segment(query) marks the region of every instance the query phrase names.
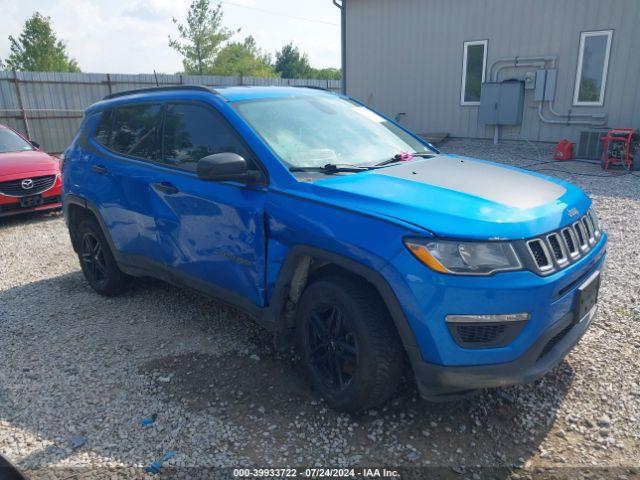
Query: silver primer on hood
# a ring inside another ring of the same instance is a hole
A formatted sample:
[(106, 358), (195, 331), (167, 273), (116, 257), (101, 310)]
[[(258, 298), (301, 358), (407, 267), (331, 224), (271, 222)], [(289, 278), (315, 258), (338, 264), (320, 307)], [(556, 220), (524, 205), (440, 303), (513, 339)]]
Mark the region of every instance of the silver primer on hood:
[(567, 191), (562, 185), (540, 178), (534, 175), (503, 167), (499, 165), (444, 155), (440, 155), (429, 159), (413, 161), (378, 170), (375, 174), (386, 175), (427, 184), (471, 195), (511, 207), (525, 209), (532, 208), (553, 202), (562, 196)]

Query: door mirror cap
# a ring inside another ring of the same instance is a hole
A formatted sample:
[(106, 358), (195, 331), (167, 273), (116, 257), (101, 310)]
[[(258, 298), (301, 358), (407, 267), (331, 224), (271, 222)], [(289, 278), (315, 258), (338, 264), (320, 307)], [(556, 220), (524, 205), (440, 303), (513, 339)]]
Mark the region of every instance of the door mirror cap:
[(29, 140), (29, 142), (31, 145), (37, 149), (40, 149), (40, 144), (38, 142), (31, 140)]
[(197, 164), (197, 175), (199, 179), (209, 181), (236, 181), (246, 183), (256, 183), (262, 176), (260, 172), (248, 170), (246, 159), (236, 153), (226, 152), (206, 156), (199, 160)]

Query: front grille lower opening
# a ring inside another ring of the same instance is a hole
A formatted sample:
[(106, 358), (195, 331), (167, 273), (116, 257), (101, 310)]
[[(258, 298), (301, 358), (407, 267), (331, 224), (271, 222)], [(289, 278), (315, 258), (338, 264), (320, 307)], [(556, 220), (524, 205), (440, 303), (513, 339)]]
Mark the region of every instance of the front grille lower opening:
[(459, 336), (463, 343), (479, 343), (481, 344), (494, 342), (497, 338), (505, 332), (506, 328), (506, 324), (499, 324), (497, 325), (461, 325), (457, 326), (457, 331)]
[(455, 322), (448, 322), (447, 326), (455, 342), (461, 347), (467, 349), (501, 348), (512, 342), (518, 335), (527, 322), (525, 321), (515, 321), (511, 322), (463, 322), (459, 323)]

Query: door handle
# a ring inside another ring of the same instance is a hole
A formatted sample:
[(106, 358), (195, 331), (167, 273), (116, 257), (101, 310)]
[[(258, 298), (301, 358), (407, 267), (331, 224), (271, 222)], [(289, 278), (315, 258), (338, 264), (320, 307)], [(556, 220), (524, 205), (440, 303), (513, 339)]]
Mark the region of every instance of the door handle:
[(175, 194), (179, 192), (178, 188), (169, 182), (159, 182), (161, 183), (157, 183), (153, 184), (154, 188), (166, 194), (170, 195)]
[(107, 168), (103, 165), (92, 165), (91, 169), (95, 172), (101, 174), (105, 174), (108, 172)]

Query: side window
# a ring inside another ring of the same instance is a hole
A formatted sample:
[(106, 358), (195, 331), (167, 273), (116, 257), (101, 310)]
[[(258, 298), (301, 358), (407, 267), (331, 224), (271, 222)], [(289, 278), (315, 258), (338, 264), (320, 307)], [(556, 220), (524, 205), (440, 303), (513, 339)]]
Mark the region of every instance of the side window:
[(580, 42), (578, 63), (574, 93), (574, 105), (595, 106), (602, 106), (604, 103), (604, 97), (613, 30), (605, 31), (583, 32), (580, 38)]
[(486, 62), (487, 54), (487, 40), (478, 41), (464, 42), (463, 55), (463, 69), (462, 78), (461, 105), (480, 105), (481, 86), (485, 79)]
[(102, 113), (98, 126), (94, 135), (95, 140), (102, 145), (109, 148), (111, 134), (112, 132), (112, 125), (113, 115), (111, 109)]
[(252, 163), (251, 156), (237, 135), (224, 121), (220, 115), (203, 106), (188, 104), (169, 104), (166, 110), (165, 117), (163, 140), (164, 151), (163, 161), (189, 171), (196, 171), (197, 162), (203, 157), (217, 153), (228, 152), (237, 153), (246, 159), (250, 168), (254, 168)]
[(108, 147), (112, 150), (124, 155), (156, 161), (159, 157), (159, 141), (158, 136), (161, 118), (161, 105), (133, 105), (113, 109), (113, 130)]

